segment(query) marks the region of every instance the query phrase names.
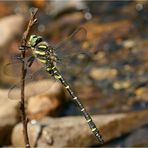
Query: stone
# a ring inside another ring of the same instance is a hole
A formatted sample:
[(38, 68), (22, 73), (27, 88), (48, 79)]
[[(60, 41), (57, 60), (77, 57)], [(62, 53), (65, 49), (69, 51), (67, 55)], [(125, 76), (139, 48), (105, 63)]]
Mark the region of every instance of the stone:
[(136, 90), (135, 92), (136, 96), (136, 100), (140, 101), (144, 101), (148, 102), (148, 88), (146, 87), (141, 87), (137, 89)]
[(87, 84), (83, 85), (84, 84), (81, 85), (76, 87), (76, 93), (79, 97), (81, 100), (88, 100), (92, 101), (92, 98), (94, 100), (102, 97), (102, 90), (101, 89), (96, 87), (97, 86), (91, 85), (85, 85)]
[(5, 145), (9, 143), (10, 143), (10, 134), (13, 127), (18, 121), (18, 112), (17, 107), (18, 105), (18, 101), (13, 101), (8, 99), (8, 90), (6, 90), (0, 89), (0, 117), (0, 145)]
[[(30, 139), (36, 139), (37, 136), (38, 138), (36, 144), (34, 142), (35, 140), (31, 141), (31, 147), (35, 145), (39, 147), (72, 147), (76, 146), (83, 147), (95, 145), (99, 145), (98, 141), (96, 139), (92, 133), (83, 117), (77, 116), (78, 117), (74, 117), (52, 118), (45, 118), (42, 120), (37, 122), (37, 121), (33, 123), (36, 127), (34, 132), (29, 132), (29, 136), (33, 138)], [(99, 129), (106, 143), (112, 140), (122, 136), (125, 134), (132, 132), (138, 128), (140, 127), (148, 124), (148, 110), (143, 111), (127, 113), (121, 113), (102, 115), (96, 115), (92, 117), (94, 121)], [(12, 142), (13, 146), (21, 147), (24, 146), (23, 139), (22, 135), (17, 134), (22, 132), (22, 128), (16, 128), (22, 124), (19, 124), (13, 129), (12, 138)], [(29, 127), (29, 131), (31, 131), (31, 126), (27, 126)], [(42, 130), (39, 132), (37, 131), (40, 129)], [(38, 128), (38, 126), (42, 127), (43, 128)], [(39, 135), (35, 135), (39, 133)]]
[(128, 136), (124, 143), (124, 147), (147, 147), (148, 145), (148, 128), (146, 127), (142, 127), (138, 129)]
[(97, 23), (94, 18), (94, 20), (90, 21), (86, 23), (85, 23), (84, 27), (88, 29), (86, 30), (90, 30), (87, 33), (87, 39), (90, 40), (88, 41), (93, 43), (97, 41), (98, 41), (100, 46), (99, 46), (98, 48), (102, 48), (100, 47), (103, 43), (110, 41), (112, 39), (118, 39), (128, 35), (133, 29), (134, 31), (134, 27), (133, 25), (130, 21), (126, 20), (117, 21), (104, 23)]
[[(53, 81), (47, 80), (43, 80), (29, 85), (27, 86), (28, 88), (26, 89), (28, 89), (32, 88), (32, 92), (34, 92), (34, 94), (30, 94), (31, 98), (30, 96), (27, 101), (28, 101), (27, 106), (27, 113), (29, 118), (32, 119), (40, 119), (48, 115), (53, 116), (55, 115), (57, 110), (65, 103), (66, 99), (65, 91), (62, 85), (59, 83)], [(47, 83), (48, 89), (45, 88), (46, 83)], [(46, 91), (45, 92), (40, 89), (44, 89), (44, 87)], [(32, 87), (33, 84), (36, 87)], [(37, 88), (39, 89), (36, 89)]]
[(69, 0), (61, 1), (61, 2), (57, 0), (53, 1), (50, 2), (51, 7), (50, 11), (50, 15), (55, 16), (56, 16), (63, 12), (72, 8), (72, 9), (79, 10), (85, 10), (87, 8), (85, 2), (81, 0), (77, 2), (76, 2), (73, 0)]
[[(56, 111), (65, 101), (65, 91), (63, 87), (58, 83), (53, 82), (55, 81), (45, 80), (47, 81), (43, 81), (33, 82), (27, 85), (26, 86), (26, 91), (28, 88), (29, 93), (27, 94), (33, 97), (27, 98), (27, 100), (26, 107), (28, 115), (27, 117), (31, 119), (39, 119), (44, 117), (48, 115), (53, 115)], [(19, 103), (19, 99), (13, 100), (12, 101), (9, 97), (8, 99), (8, 93), (9, 89), (0, 89), (0, 121), (1, 119), (0, 126), (0, 145), (6, 145), (10, 144), (10, 134), (14, 126), (20, 119)], [(43, 83), (48, 83), (47, 87), (48, 86), (50, 85), (52, 86), (51, 89), (46, 90), (45, 95), (41, 89), (44, 86)], [(15, 90), (13, 94), (20, 94), (20, 92), (19, 90)], [(37, 94), (40, 93), (41, 93), (42, 91), (42, 95)], [(37, 87), (32, 87), (35, 86)], [(39, 90), (41, 91), (36, 91)]]
[(93, 79), (98, 80), (111, 79), (111, 80), (115, 78), (117, 76), (118, 72), (116, 69), (110, 68), (93, 68), (90, 73), (90, 75)]
[(117, 90), (122, 89), (128, 89), (130, 87), (131, 83), (131, 81), (130, 80), (126, 80), (124, 81), (115, 81), (113, 84), (113, 88)]
[[(24, 138), (23, 134), (22, 125), (20, 122), (19, 124), (17, 124), (13, 130), (11, 137), (12, 140), (15, 147), (18, 145), (20, 146), (20, 147), (24, 145), (24, 140), (23, 136)], [(29, 135), (29, 140), (30, 144), (34, 147), (39, 134), (40, 134), (41, 128), (41, 126), (32, 124), (29, 124), (27, 125), (28, 129), (28, 133), (32, 133), (30, 134)], [(17, 145), (14, 144), (17, 143)], [(19, 135), (18, 133), (19, 130)]]
[(17, 35), (21, 33), (23, 28), (24, 18), (22, 15), (16, 14), (18, 15), (12, 15), (5, 17), (1, 18), (0, 21), (0, 32), (1, 36), (0, 43), (0, 47), (3, 47), (4, 46), (12, 39)]

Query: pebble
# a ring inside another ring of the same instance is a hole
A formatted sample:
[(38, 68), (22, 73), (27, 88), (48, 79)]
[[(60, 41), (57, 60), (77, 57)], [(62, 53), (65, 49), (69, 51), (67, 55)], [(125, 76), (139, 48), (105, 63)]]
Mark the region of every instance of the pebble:
[(93, 68), (90, 73), (90, 75), (93, 79), (97, 80), (112, 79), (113, 79), (117, 76), (118, 72), (116, 69), (110, 68)]

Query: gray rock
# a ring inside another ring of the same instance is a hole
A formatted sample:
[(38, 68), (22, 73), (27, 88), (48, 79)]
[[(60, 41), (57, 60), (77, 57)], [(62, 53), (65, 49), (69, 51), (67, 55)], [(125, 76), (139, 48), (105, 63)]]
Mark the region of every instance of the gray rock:
[(148, 146), (148, 128), (147, 127), (143, 127), (141, 128), (140, 128), (135, 131), (130, 135), (129, 135), (124, 144), (125, 147), (144, 147)]
[(56, 0), (49, 2), (51, 3), (50, 6), (51, 4), (51, 9), (50, 14), (53, 16), (55, 16), (59, 14), (64, 11), (68, 10), (69, 9), (73, 9), (71, 8), (78, 10), (85, 10), (87, 7), (85, 3), (85, 1), (81, 0), (77, 1), (73, 0), (67, 0), (63, 1)]
[[(37, 139), (32, 141), (36, 141), (36, 143), (31, 142), (32, 146), (45, 147), (64, 147), (83, 146), (81, 147), (95, 145), (99, 144), (98, 142), (88, 127), (87, 124), (83, 118), (84, 117), (64, 117), (62, 118), (46, 118), (39, 122), (34, 122), (33, 126), (36, 126), (36, 131), (32, 132), (31, 131), (31, 126), (29, 126), (29, 136), (33, 138), (34, 140), (37, 136), (38, 138)], [(107, 142), (123, 135), (127, 133), (129, 133), (138, 128), (148, 123), (148, 110), (144, 110), (146, 111), (142, 111), (134, 113), (123, 113), (119, 114), (103, 115), (99, 115), (93, 116), (93, 118), (96, 124), (104, 138), (105, 142)], [(13, 146), (15, 146), (19, 147), (24, 145), (22, 140), (19, 139), (23, 139), (23, 137), (19, 137), (23, 134), (17, 134), (22, 132), (22, 129), (17, 127), (21, 127), (21, 124), (19, 124), (14, 128), (12, 136), (12, 142)], [(38, 126), (40, 126), (41, 131), (39, 132), (38, 131)], [(35, 135), (39, 133), (40, 133), (39, 135)]]

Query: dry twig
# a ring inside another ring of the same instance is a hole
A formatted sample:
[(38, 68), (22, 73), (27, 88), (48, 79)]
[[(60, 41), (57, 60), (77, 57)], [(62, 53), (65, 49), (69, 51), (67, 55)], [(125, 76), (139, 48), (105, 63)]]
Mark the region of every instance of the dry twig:
[[(25, 63), (23, 61), (23, 60), (22, 60), (22, 65), (21, 76), (21, 95), (20, 108), (21, 116), (23, 127), (23, 131), (25, 144), (26, 148), (30, 148), (29, 140), (28, 136), (27, 125), (27, 119), (25, 109), (25, 101), (24, 97), (25, 93), (24, 95), (25, 79), (26, 72), (27, 70), (25, 68)], [(33, 9), (31, 13), (31, 17), (28, 25), (26, 30), (23, 35), (21, 42), (20, 51), (21, 49), (21, 60), (22, 58), (23, 59), (25, 58), (25, 52), (27, 48), (27, 40), (30, 34), (31, 30), (33, 26), (37, 20), (35, 17), (37, 13), (38, 9), (36, 8), (34, 9)]]

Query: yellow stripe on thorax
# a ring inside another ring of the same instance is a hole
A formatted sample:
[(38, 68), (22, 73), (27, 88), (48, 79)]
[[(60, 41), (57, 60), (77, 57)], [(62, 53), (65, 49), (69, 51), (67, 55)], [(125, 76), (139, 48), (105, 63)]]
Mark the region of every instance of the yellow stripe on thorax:
[(45, 45), (40, 45), (37, 47), (46, 49), (48, 47)]
[(39, 51), (35, 50), (34, 53), (36, 54), (43, 55), (47, 54), (43, 51)]
[(45, 63), (46, 63), (46, 60), (45, 60), (38, 58), (37, 58), (40, 62)]

